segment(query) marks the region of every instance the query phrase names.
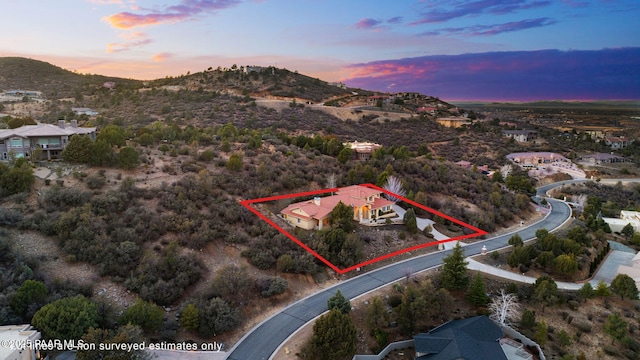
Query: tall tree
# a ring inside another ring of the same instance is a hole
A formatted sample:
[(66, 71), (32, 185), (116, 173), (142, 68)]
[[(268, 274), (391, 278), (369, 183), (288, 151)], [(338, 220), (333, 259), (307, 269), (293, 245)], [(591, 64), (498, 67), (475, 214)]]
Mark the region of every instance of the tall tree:
[(419, 230), (417, 224), (417, 218), (413, 208), (409, 208), (405, 213), (403, 217), (403, 221), (405, 225), (406, 230), (410, 233), (412, 234), (416, 234)]
[(439, 275), (440, 281), (443, 287), (449, 290), (459, 290), (467, 287), (469, 281), (468, 268), (467, 269), (468, 262), (465, 260), (464, 251), (458, 241), (450, 254), (443, 259), (443, 264)]
[(309, 360), (321, 359), (332, 360), (348, 360), (352, 358), (356, 350), (357, 330), (348, 314), (342, 314), (338, 309), (334, 309), (317, 319), (313, 327), (313, 333), (309, 343), (306, 344), (301, 352), (302, 359)]
[(184, 309), (181, 314), (180, 319), (180, 324), (184, 329), (189, 330), (197, 330), (199, 326), (199, 314), (198, 310), (196, 306), (192, 304), (188, 304)]
[(132, 169), (136, 167), (140, 163), (139, 156), (138, 152), (133, 148), (128, 146), (122, 148), (119, 152), (117, 156), (116, 163), (117, 161), (118, 166), (124, 169)]
[(471, 282), (466, 298), (475, 306), (484, 306), (490, 300), (486, 293), (486, 288), (482, 277), (480, 273), (478, 272)]
[(52, 303), (46, 305), (36, 312), (32, 320), (34, 327), (41, 331), (45, 339), (56, 339), (65, 340), (78, 339), (91, 327), (96, 327), (98, 318), (97, 305), (93, 302), (81, 295), (73, 297), (62, 298)]
[(550, 277), (545, 275), (540, 277), (539, 277), (534, 285), (534, 290), (533, 297), (534, 301), (538, 302), (542, 304), (542, 310), (544, 314), (545, 306), (550, 306), (556, 304), (558, 300), (557, 285)]
[[(29, 317), (28, 314), (28, 310), (33, 307), (38, 306), (45, 302), (48, 295), (48, 291), (46, 285), (40, 281), (32, 280), (25, 280), (12, 297), (10, 306), (16, 314)], [(30, 315), (33, 315), (35, 311), (33, 309)]]
[(520, 305), (517, 296), (511, 293), (505, 293), (504, 289), (501, 289), (501, 295), (493, 298), (489, 306), (491, 313), (490, 318), (503, 325), (508, 325), (517, 321), (520, 317)]
[(344, 314), (348, 314), (351, 310), (351, 305), (349, 300), (344, 297), (340, 290), (337, 290), (334, 296), (328, 299), (327, 305), (329, 310), (337, 309)]
[(612, 292), (621, 296), (621, 300), (624, 300), (625, 296), (630, 299), (634, 300), (638, 300), (638, 290), (636, 285), (635, 280), (628, 275), (624, 274), (618, 274), (612, 282), (610, 287)]
[(634, 235), (635, 231), (631, 223), (629, 223), (623, 227), (620, 233), (627, 239), (629, 239)]
[(391, 201), (397, 202), (401, 199), (396, 196), (390, 195), (393, 194), (403, 197), (406, 196), (406, 191), (404, 188), (400, 179), (394, 175), (391, 175), (387, 177), (386, 183), (383, 188), (392, 194), (385, 194), (385, 197)]
[(332, 210), (329, 216), (329, 222), (334, 228), (341, 229), (346, 233), (350, 233), (355, 229), (354, 216), (354, 211), (352, 207), (344, 204), (340, 201)]
[(64, 160), (73, 163), (80, 163), (84, 164), (89, 163), (92, 155), (94, 143), (88, 136), (76, 134), (72, 136), (61, 155)]
[(604, 327), (604, 332), (612, 337), (612, 346), (616, 340), (620, 341), (626, 336), (627, 332), (627, 324), (618, 313), (612, 314), (607, 317)]
[(164, 316), (164, 310), (155, 304), (138, 299), (135, 304), (127, 308), (122, 315), (120, 320), (123, 325), (131, 324), (140, 326), (145, 332), (152, 333), (158, 331), (163, 322)]
[(124, 130), (120, 127), (116, 125), (111, 124), (104, 127), (98, 134), (97, 140), (105, 142), (111, 146), (121, 147), (126, 145), (126, 139)]
[(388, 313), (386, 310), (382, 300), (379, 296), (375, 296), (372, 300), (367, 309), (366, 314), (366, 322), (368, 327), (373, 330), (380, 329), (388, 324)]

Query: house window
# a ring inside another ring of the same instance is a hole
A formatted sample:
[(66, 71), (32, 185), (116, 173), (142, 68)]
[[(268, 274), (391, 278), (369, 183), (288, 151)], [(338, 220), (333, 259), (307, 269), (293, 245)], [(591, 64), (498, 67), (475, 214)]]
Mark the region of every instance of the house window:
[(2, 154), (2, 159), (5, 160), (7, 159), (7, 154), (8, 153), (4, 152)]
[(20, 139), (12, 139), (10, 142), (10, 146), (13, 147), (22, 147), (22, 140)]
[(371, 216), (375, 216), (375, 210), (371, 210), (370, 213)]
[(299, 218), (297, 218), (297, 222), (298, 224), (301, 223), (301, 219)]

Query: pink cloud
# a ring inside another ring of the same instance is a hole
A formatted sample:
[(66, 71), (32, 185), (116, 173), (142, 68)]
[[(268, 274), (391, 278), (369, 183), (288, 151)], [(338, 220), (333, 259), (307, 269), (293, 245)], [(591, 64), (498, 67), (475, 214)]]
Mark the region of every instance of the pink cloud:
[(164, 53), (160, 53), (153, 55), (152, 60), (155, 62), (162, 62), (170, 58), (174, 57), (174, 54), (166, 52), (162, 52)]
[(163, 10), (150, 12), (145, 14), (139, 14), (128, 12), (122, 12), (103, 17), (103, 20), (115, 28), (122, 29), (131, 29), (137, 27), (168, 23), (174, 23), (184, 21), (203, 13), (210, 13), (237, 5), (239, 0), (182, 0), (180, 4), (167, 7)]
[(107, 44), (106, 52), (111, 53), (127, 51), (134, 47), (138, 47), (142, 46), (147, 45), (153, 42), (153, 39), (144, 39), (137, 41), (126, 42), (120, 43), (111, 43)]
[(355, 27), (359, 29), (370, 29), (375, 27), (381, 24), (382, 21), (369, 18), (363, 18), (356, 23)]

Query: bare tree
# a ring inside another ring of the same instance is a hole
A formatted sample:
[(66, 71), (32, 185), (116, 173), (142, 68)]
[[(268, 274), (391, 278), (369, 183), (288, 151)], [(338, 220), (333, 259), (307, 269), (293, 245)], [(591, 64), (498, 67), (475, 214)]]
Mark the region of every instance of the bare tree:
[(504, 179), (506, 179), (506, 178), (512, 170), (512, 166), (511, 164), (507, 164), (501, 167), (500, 172), (501, 173)]
[(501, 295), (493, 298), (489, 306), (491, 313), (490, 318), (502, 325), (508, 325), (519, 320), (520, 318), (520, 305), (517, 297), (515, 294), (507, 293), (505, 295), (504, 289), (501, 289)]
[(335, 188), (337, 183), (337, 177), (335, 173), (331, 173), (327, 178), (327, 187), (330, 188)]
[[(387, 181), (383, 188), (391, 193), (404, 197), (407, 194), (403, 187), (401, 181), (397, 176), (392, 175), (387, 178)], [(400, 198), (389, 194), (385, 194), (388, 200), (396, 202), (400, 200)]]
[(581, 209), (584, 209), (584, 207), (587, 202), (587, 195), (585, 194), (581, 194), (579, 195), (574, 195), (573, 198), (573, 202), (577, 204)]

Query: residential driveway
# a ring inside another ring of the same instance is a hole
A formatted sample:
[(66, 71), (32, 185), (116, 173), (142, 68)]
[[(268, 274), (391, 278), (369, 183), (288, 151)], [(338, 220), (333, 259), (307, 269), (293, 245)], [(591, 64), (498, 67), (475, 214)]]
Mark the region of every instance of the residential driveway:
[[(423, 231), (426, 226), (430, 225), (433, 227), (434, 221), (428, 219), (417, 217), (417, 225), (420, 231)], [(431, 232), (436, 240), (445, 240), (450, 238), (441, 233), (434, 229), (433, 228)], [(397, 213), (400, 218), (403, 218), (406, 210), (396, 204), (393, 205), (393, 210)]]

